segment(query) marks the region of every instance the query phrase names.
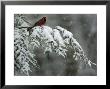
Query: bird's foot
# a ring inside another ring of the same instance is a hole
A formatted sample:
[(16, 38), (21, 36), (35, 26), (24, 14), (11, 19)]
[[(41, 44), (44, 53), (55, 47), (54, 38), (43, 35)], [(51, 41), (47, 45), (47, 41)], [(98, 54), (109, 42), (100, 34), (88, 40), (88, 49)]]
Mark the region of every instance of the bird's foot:
[(40, 26), (42, 30), (44, 29), (42, 24), (41, 26)]

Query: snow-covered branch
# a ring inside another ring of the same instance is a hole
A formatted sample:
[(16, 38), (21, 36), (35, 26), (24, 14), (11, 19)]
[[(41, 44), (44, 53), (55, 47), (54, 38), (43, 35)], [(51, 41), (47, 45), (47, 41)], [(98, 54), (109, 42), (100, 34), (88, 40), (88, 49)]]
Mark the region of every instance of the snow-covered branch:
[(43, 47), (44, 51), (44, 53), (47, 53), (47, 51), (49, 52), (53, 52), (57, 53), (57, 54), (62, 56), (66, 59), (65, 57), (67, 56), (68, 47), (71, 47), (72, 48), (74, 52), (73, 56), (73, 60), (79, 61), (84, 63), (87, 66), (91, 67), (92, 63), (93, 65), (97, 65), (89, 60), (88, 59), (84, 52), (82, 48), (73, 36), (73, 34), (67, 30), (59, 26), (57, 26), (53, 29), (48, 26), (37, 26), (33, 28), (32, 27), (32, 31), (33, 31), (31, 35), (30, 34), (30, 38), (36, 39), (37, 43), (38, 43), (37, 47)]
[[(92, 61), (88, 59), (79, 43), (76, 40), (71, 32), (66, 29), (62, 28), (61, 26), (57, 26), (54, 28), (52, 28), (48, 26), (36, 26), (31, 29), (29, 30), (31, 31), (27, 31), (27, 27), (30, 27), (30, 22), (29, 24), (23, 15), (16, 15), (14, 21), (14, 55), (14, 64), (15, 72), (19, 72), (24, 74), (29, 75), (29, 72), (31, 72), (31, 66), (37, 67), (36, 68), (36, 70), (40, 68), (37, 62), (37, 59), (35, 59), (35, 54), (38, 54), (31, 51), (37, 50), (37, 48), (41, 48), (43, 49), (43, 53), (49, 57), (49, 54), (53, 52), (65, 58), (65, 60), (70, 60), (66, 57), (68, 56), (67, 54), (69, 47), (72, 51), (72, 54), (73, 52), (71, 59), (72, 57), (73, 61), (77, 61), (81, 63), (79, 64), (84, 64), (85, 67), (92, 67), (92, 65), (96, 65), (96, 64), (92, 62)], [(80, 70), (83, 66), (80, 65)]]
[(30, 69), (31, 65), (38, 69), (39, 67), (39, 66), (36, 59), (34, 57), (35, 55), (30, 52), (29, 47), (29, 41), (28, 39), (29, 35), (29, 31), (28, 33), (26, 28), (18, 28), (16, 27), (21, 26), (23, 25), (22, 24), (23, 24), (25, 23), (25, 25), (22, 26), (26, 26), (28, 26), (28, 23), (27, 25), (26, 22), (23, 21), (21, 17), (20, 16), (16, 16), (15, 19), (15, 21), (14, 26), (15, 24), (14, 33), (14, 64), (15, 74), (19, 73), (27, 75), (29, 75), (29, 72), (31, 72), (31, 67)]

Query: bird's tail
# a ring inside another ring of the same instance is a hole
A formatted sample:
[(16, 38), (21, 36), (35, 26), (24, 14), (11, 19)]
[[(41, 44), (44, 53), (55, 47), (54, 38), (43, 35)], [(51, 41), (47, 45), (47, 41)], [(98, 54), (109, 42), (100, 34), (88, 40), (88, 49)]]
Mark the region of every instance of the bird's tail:
[(32, 29), (34, 27), (28, 27), (27, 30), (28, 31)]

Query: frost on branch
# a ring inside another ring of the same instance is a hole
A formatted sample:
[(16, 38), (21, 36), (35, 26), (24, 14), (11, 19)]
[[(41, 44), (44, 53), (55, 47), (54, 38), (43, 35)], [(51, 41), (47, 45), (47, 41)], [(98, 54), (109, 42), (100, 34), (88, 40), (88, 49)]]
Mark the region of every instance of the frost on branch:
[(79, 68), (80, 69), (87, 67), (92, 67), (92, 65), (96, 65), (95, 63), (91, 62), (92, 61), (88, 59), (79, 43), (76, 40), (71, 32), (59, 26), (52, 28), (48, 26), (38, 26), (34, 27), (29, 31), (27, 31), (27, 28), (21, 28), (24, 27), (30, 27), (30, 26), (26, 19), (23, 15), (16, 15), (14, 21), (14, 61), (15, 75), (19, 73), (27, 75), (30, 75), (30, 71), (31, 72), (33, 67), (40, 70), (40, 68), (37, 62), (38, 59), (34, 57), (37, 55), (37, 51), (35, 54), (34, 50), (38, 50), (36, 49), (41, 48), (43, 49), (44, 56), (45, 54), (48, 60), (49, 58), (49, 54), (51, 53), (55, 53), (62, 57), (68, 62), (69, 58), (68, 60), (69, 49), (71, 49), (72, 55), (71, 57), (73, 61), (79, 62), (80, 65)]
[[(47, 26), (41, 26), (43, 27), (37, 26), (33, 28), (32, 27), (32, 32), (30, 36), (30, 40), (33, 39), (37, 41), (36, 43), (38, 44), (37, 46), (38, 48), (41, 47), (45, 50), (44, 51), (45, 55), (46, 53), (50, 54), (48, 53), (54, 52), (61, 56), (62, 56), (66, 59), (67, 58), (67, 54), (68, 48), (71, 48), (73, 51), (73, 60), (78, 61), (81, 63), (85, 64), (83, 65), (87, 67), (87, 66), (91, 67), (92, 63), (93, 65), (97, 65), (89, 60), (88, 59), (85, 54), (83, 50), (79, 44), (76, 40), (75, 38), (74, 40), (73, 34), (67, 30), (59, 26), (57, 26), (53, 29)], [(84, 66), (80, 66), (81, 69)]]
[(29, 72), (31, 72), (31, 65), (38, 68), (39, 66), (37, 63), (37, 59), (36, 61), (34, 57), (35, 55), (30, 52), (28, 48), (29, 48), (29, 42), (28, 37), (29, 33), (28, 33), (26, 28), (20, 28), (22, 29), (16, 27), (23, 25), (21, 24), (25, 23), (26, 26), (26, 24), (20, 16), (16, 16), (15, 19), (15, 24), (14, 22), (15, 27), (14, 30), (14, 63), (15, 75), (19, 73), (22, 74), (29, 75)]
[[(85, 64), (84, 66), (86, 66), (87, 68), (87, 66), (91, 67), (91, 65), (97, 65), (89, 60), (88, 59), (84, 52), (82, 48), (73, 36), (73, 34), (65, 29), (59, 26), (56, 26), (56, 29), (58, 29), (62, 35), (63, 40), (64, 38), (65, 45), (66, 43), (69, 47), (73, 48), (74, 54), (73, 55), (73, 59), (77, 61), (79, 61)], [(79, 67), (82, 68), (82, 66)]]
[(60, 33), (57, 29), (53, 29), (47, 26), (39, 27), (41, 26), (37, 26), (32, 29), (33, 31), (31, 35), (30, 36), (30, 41), (31, 39), (35, 39), (41, 44), (36, 46), (38, 46), (43, 48), (44, 49), (44, 53), (47, 53), (54, 52), (64, 57), (66, 56), (66, 50), (67, 52), (66, 47), (64, 43), (63, 38), (62, 38)]

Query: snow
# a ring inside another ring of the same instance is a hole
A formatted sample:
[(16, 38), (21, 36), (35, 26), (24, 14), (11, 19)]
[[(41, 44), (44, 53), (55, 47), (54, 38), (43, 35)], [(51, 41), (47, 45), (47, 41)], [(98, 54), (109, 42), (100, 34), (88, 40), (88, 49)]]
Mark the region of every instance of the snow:
[[(80, 60), (82, 63), (82, 59), (84, 63), (89, 65), (91, 68), (91, 63), (93, 63), (89, 60), (88, 59), (84, 53), (84, 52), (81, 46), (80, 45), (73, 36), (73, 34), (69, 31), (59, 26), (57, 26), (54, 28), (53, 29), (48, 26), (44, 26), (40, 27), (41, 26), (37, 26), (31, 29), (33, 30), (33, 31), (30, 37), (36, 37), (33, 39), (37, 38), (36, 39), (38, 42), (37, 36), (41, 41), (38, 43), (43, 45), (41, 46), (44, 47), (44, 53), (49, 52), (55, 52), (59, 55), (63, 56), (65, 58), (67, 56), (66, 53), (68, 51), (67, 49), (67, 45), (70, 47), (72, 47), (74, 52), (73, 57), (73, 59), (77, 61)], [(39, 46), (40, 48), (40, 45)]]
[(57, 41), (59, 46), (64, 46), (65, 47), (64, 41), (60, 34), (60, 33), (57, 29), (53, 29), (53, 36), (55, 37), (53, 37), (55, 41)]
[[(34, 55), (31, 53), (30, 52), (28, 49), (29, 40), (28, 39), (29, 34), (28, 33), (26, 28), (22, 28), (22, 29), (17, 28), (17, 26), (13, 29), (15, 30), (14, 33), (14, 55), (15, 53), (14, 58), (15, 61), (14, 62), (15, 67), (13, 68), (17, 69), (14, 71), (19, 72), (19, 70), (21, 74), (22, 73), (26, 75), (29, 75), (29, 72), (31, 72), (30, 65), (30, 63), (36, 67), (38, 67), (37, 61), (34, 59)], [(21, 21), (23, 20), (19, 19), (18, 18), (19, 22), (19, 24), (17, 25), (21, 26), (23, 25), (20, 25), (24, 23), (19, 21)]]
[(72, 38), (73, 36), (73, 34), (67, 30), (59, 26), (54, 27), (57, 29), (63, 34), (63, 38)]
[[(14, 39), (14, 43), (15, 61), (14, 63), (16, 67), (14, 68), (19, 69), (20, 72), (25, 74), (28, 75), (30, 74), (28, 73), (32, 71), (31, 70), (30, 63), (34, 66), (38, 68), (40, 68), (37, 62), (34, 58), (35, 55), (31, 53), (30, 49), (29, 49), (30, 47), (32, 51), (33, 50), (41, 47), (42, 48), (44, 49), (44, 54), (54, 52), (63, 57), (66, 58), (68, 49), (70, 46), (72, 50), (73, 48), (74, 53), (73, 56), (73, 60), (82, 62), (79, 64), (83, 65), (82, 64), (88, 65), (89, 67), (93, 66), (90, 64), (97, 65), (89, 60), (88, 59), (79, 43), (77, 42), (75, 38), (74, 38), (72, 33), (66, 29), (61, 27), (62, 26), (57, 26), (54, 28), (52, 28), (48, 26), (36, 26), (31, 29), (31, 33), (30, 35), (26, 28), (22, 28), (20, 29), (17, 27), (22, 26), (20, 27), (25, 26), (23, 27), (27, 26), (28, 27), (29, 25), (26, 21), (25, 23), (24, 17), (16, 16), (15, 18), (14, 25), (15, 23)], [(79, 69), (83, 67), (79, 66)]]
[(30, 36), (30, 37), (34, 37), (37, 41), (38, 37), (41, 41), (40, 44), (42, 44), (42, 48), (43, 46), (45, 50), (44, 51), (45, 54), (48, 50), (48, 52), (53, 52), (54, 51), (60, 55), (62, 55), (64, 58), (66, 54), (65, 52), (68, 50), (64, 49), (64, 51), (62, 47), (65, 47), (65, 44), (62, 37), (61, 38), (60, 31), (59, 30), (50, 28), (49, 26), (45, 26), (39, 27), (41, 26), (37, 26), (31, 29), (33, 30), (33, 31), (31, 35)]
[(59, 26), (56, 26), (55, 29), (57, 29), (62, 32), (65, 30), (65, 29)]
[(29, 27), (29, 24), (25, 21), (25, 17), (21, 15), (16, 15), (14, 21), (14, 25), (17, 26), (15, 25), (19, 26), (24, 27)]

